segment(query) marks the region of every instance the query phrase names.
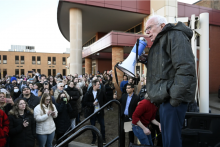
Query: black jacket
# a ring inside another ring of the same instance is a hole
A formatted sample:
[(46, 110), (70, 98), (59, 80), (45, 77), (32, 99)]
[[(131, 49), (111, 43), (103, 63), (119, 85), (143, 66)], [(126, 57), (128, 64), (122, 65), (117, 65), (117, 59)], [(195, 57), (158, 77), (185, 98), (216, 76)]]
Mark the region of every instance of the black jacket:
[[(134, 112), (138, 104), (139, 100), (138, 96), (137, 95), (133, 93), (132, 99), (131, 99), (128, 112), (129, 118), (132, 119), (133, 112)], [(121, 104), (121, 117), (124, 117), (124, 113), (126, 106), (126, 105), (128, 94), (126, 93), (127, 94), (123, 94), (121, 98), (118, 100)]]
[(23, 119), (22, 117), (18, 117), (18, 118), (14, 115), (9, 115), (9, 120), (10, 122), (9, 127), (10, 145), (12, 147), (34, 147), (35, 143), (36, 131), (35, 121), (32, 114), (26, 113), (25, 118), (29, 118), (29, 125), (26, 127), (23, 126)]
[(31, 95), (29, 99), (24, 98), (22, 93), (19, 97), (19, 98), (23, 98), (28, 104), (29, 107), (34, 110), (34, 109), (40, 102), (40, 98), (31, 93)]
[(8, 117), (8, 112), (14, 107), (10, 105), (12, 104), (6, 104), (3, 108), (3, 110), (6, 114)]
[[(93, 95), (93, 90), (91, 87), (90, 90), (85, 94), (83, 103), (85, 104), (83, 105), (90, 107), (94, 107), (93, 102), (94, 104), (95, 99)], [(99, 103), (100, 107), (100, 108), (105, 104), (106, 100), (106, 98), (102, 90), (98, 89), (97, 91), (97, 95), (96, 97)], [(103, 115), (104, 115), (104, 111), (103, 109), (100, 113)]]
[(147, 73), (147, 92), (151, 101), (159, 104), (166, 101), (170, 101), (171, 105), (176, 106), (183, 101), (184, 102), (193, 102), (195, 98), (196, 83), (196, 79), (195, 62), (193, 52), (192, 52), (190, 40), (193, 34), (191, 29), (186, 26), (181, 22), (178, 22), (176, 25), (172, 24), (167, 24), (159, 34), (157, 35), (153, 44), (149, 51), (148, 57), (147, 68), (148, 68)]
[(147, 93), (146, 89), (146, 85), (142, 86), (142, 87), (140, 91), (138, 96), (140, 100), (140, 101), (144, 99), (146, 93)]
[(73, 87), (74, 88), (72, 88), (68, 86), (69, 87), (64, 90), (68, 93), (68, 94), (70, 98), (69, 103), (70, 103), (73, 110), (71, 114), (70, 112), (70, 118), (73, 119), (71, 118), (76, 118), (78, 113), (77, 105), (77, 101), (80, 97), (80, 93), (78, 89)]
[(56, 108), (58, 112), (58, 115), (56, 119), (55, 118), (56, 129), (56, 133), (57, 133), (61, 134), (66, 132), (71, 125), (71, 122), (69, 114), (72, 113), (72, 108), (70, 104), (70, 103), (65, 104), (67, 103), (63, 101), (59, 102), (61, 103), (55, 103)]
[(21, 92), (20, 89), (17, 93), (13, 92), (13, 94), (12, 99), (14, 100), (20, 96), (21, 94)]

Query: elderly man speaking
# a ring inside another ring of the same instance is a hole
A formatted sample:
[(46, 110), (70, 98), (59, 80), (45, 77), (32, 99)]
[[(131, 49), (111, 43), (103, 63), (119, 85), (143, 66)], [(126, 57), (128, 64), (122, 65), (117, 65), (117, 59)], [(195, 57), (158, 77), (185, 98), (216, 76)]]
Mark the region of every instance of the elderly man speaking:
[(142, 58), (139, 59), (143, 61), (141, 62), (147, 64), (147, 92), (152, 103), (160, 104), (160, 117), (162, 137), (164, 147), (182, 147), (181, 132), (182, 125), (183, 125), (188, 103), (193, 102), (195, 97), (196, 83), (197, 83), (196, 79), (195, 62), (191, 47), (190, 40), (193, 34), (191, 29), (186, 26), (183, 22), (178, 22), (176, 25), (168, 23), (164, 17), (157, 15), (152, 15), (146, 23), (146, 29), (145, 31), (153, 43), (149, 51), (148, 57), (147, 59), (145, 55), (145, 60)]

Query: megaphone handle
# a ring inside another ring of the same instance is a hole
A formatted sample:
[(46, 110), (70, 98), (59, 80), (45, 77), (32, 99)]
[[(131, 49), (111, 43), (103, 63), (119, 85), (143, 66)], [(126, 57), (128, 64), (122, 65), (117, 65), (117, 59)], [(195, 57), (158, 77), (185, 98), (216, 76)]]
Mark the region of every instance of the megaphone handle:
[(137, 39), (136, 48), (136, 64), (138, 61), (138, 51), (139, 43), (139, 39)]

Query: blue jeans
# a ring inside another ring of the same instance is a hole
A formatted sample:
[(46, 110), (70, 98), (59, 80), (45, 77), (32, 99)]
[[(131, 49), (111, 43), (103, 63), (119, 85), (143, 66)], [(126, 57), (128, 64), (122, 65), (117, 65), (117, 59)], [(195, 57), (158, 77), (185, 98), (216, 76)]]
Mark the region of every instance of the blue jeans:
[[(105, 127), (104, 120), (104, 116), (100, 114), (98, 114), (94, 115), (94, 116), (90, 118), (90, 121), (91, 125), (95, 126), (96, 121), (97, 119), (100, 125), (101, 130), (102, 138), (105, 139)], [(96, 140), (96, 135), (92, 130), (93, 140)]]
[(46, 147), (52, 147), (52, 143), (54, 138), (55, 132), (56, 131), (52, 132), (51, 134), (37, 134), (37, 138), (39, 143), (39, 147), (45, 147), (46, 144)]
[(139, 140), (142, 145), (148, 145), (153, 146), (152, 138), (151, 135), (146, 135), (143, 130), (143, 129), (136, 125), (132, 125), (132, 129), (134, 133), (134, 134)]
[(160, 105), (159, 113), (160, 111), (160, 117), (161, 131), (162, 137), (163, 147), (182, 147), (181, 130), (184, 122), (186, 110), (187, 110), (188, 103), (184, 102), (182, 102), (179, 106), (175, 107), (172, 106), (169, 101), (165, 102)]

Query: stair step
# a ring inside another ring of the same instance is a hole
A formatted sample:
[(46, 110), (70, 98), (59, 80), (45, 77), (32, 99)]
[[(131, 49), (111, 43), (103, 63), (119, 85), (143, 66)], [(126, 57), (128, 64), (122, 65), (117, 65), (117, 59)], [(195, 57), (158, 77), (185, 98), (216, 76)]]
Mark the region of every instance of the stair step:
[(98, 147), (96, 146), (92, 146), (89, 144), (87, 144), (79, 142), (77, 142), (73, 141), (69, 143), (68, 146), (69, 147)]

